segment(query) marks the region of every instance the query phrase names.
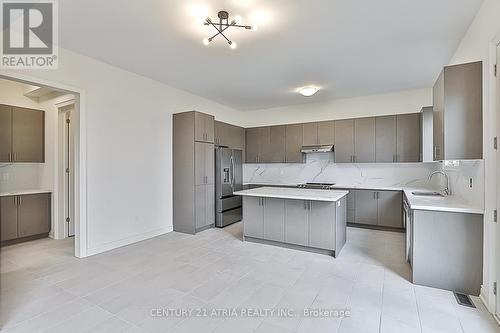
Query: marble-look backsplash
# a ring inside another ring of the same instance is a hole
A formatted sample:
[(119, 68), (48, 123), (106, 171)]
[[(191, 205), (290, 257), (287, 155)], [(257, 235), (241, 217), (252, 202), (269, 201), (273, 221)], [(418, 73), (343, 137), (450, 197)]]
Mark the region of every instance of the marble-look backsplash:
[(0, 192), (7, 192), (25, 190), (38, 189), (42, 187), (41, 174), (42, 174), (43, 164), (18, 163), (20, 164), (0, 164)]
[[(243, 164), (243, 183), (280, 184), (295, 184), (307, 182), (317, 182), (334, 183), (338, 185), (354, 186), (401, 187), (418, 187), (436, 189), (442, 189), (444, 184), (444, 177), (438, 175), (434, 176), (431, 182), (428, 181), (428, 176), (432, 171), (443, 170), (450, 176), (450, 186), (454, 194), (462, 197), (464, 201), (469, 202), (482, 207), (484, 200), (484, 165), (482, 160), (466, 161), (460, 161), (454, 166), (447, 163), (362, 163), (352, 164), (334, 163), (332, 154), (319, 153), (321, 154), (308, 154), (306, 163), (302, 164)], [(469, 178), (473, 178), (473, 187), (469, 188)]]

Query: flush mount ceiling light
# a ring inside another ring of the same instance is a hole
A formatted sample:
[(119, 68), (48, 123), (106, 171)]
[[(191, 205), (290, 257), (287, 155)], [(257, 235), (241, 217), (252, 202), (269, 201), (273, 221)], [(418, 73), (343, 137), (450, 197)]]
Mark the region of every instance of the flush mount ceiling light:
[(309, 97), (310, 97), (317, 93), (319, 90), (319, 88), (315, 86), (307, 86), (298, 89), (298, 94), (299, 92), (302, 96)]
[(252, 30), (256, 31), (258, 26), (242, 25), (241, 24), (242, 19), (241, 16), (235, 16), (233, 20), (229, 21), (229, 13), (226, 11), (219, 11), (218, 14), (219, 22), (213, 22), (209, 17), (205, 19), (204, 25), (209, 26), (213, 26), (217, 31), (217, 33), (211, 37), (203, 39), (203, 44), (207, 46), (211, 43), (214, 38), (220, 35), (227, 41), (231, 49), (235, 49), (237, 44), (228, 39), (224, 33), (228, 28), (232, 27), (239, 28), (243, 28), (248, 30)]

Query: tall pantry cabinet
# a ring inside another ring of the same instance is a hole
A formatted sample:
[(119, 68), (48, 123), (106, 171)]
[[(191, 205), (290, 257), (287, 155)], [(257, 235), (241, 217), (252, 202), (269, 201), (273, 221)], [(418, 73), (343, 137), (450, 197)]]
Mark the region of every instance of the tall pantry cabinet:
[(173, 225), (174, 231), (192, 234), (204, 230), (213, 226), (215, 222), (215, 193), (214, 170), (214, 117), (200, 112), (191, 111), (173, 114)]

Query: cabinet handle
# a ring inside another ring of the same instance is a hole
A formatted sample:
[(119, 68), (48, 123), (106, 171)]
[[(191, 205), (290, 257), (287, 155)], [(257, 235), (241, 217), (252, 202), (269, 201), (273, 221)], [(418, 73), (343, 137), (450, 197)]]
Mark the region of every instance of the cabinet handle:
[(18, 196), (18, 205), (21, 206), (22, 202), (21, 196)]
[(15, 151), (13, 154), (13, 160), (14, 162), (17, 161), (17, 154)]
[(307, 210), (307, 201), (304, 201), (304, 210)]

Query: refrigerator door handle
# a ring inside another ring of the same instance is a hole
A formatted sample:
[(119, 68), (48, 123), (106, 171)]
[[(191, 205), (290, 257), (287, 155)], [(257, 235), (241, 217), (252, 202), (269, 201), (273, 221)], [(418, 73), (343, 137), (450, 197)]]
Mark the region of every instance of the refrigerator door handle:
[(230, 179), (231, 185), (234, 189), (234, 164), (233, 155), (231, 155), (230, 160)]

